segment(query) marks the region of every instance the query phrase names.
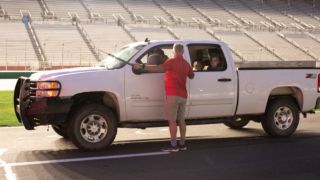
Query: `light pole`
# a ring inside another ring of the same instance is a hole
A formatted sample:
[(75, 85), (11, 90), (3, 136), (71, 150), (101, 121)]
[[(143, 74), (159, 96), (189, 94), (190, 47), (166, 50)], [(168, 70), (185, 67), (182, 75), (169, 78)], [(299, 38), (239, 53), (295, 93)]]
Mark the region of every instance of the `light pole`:
[(25, 62), (24, 66), (25, 68), (25, 72), (27, 69), (27, 40), (25, 40)]
[(62, 43), (62, 53), (61, 64), (61, 68), (63, 68), (64, 54), (64, 43)]
[(8, 69), (8, 62), (7, 57), (8, 59), (7, 54), (7, 38), (5, 41), (5, 54), (6, 68), (6, 72)]

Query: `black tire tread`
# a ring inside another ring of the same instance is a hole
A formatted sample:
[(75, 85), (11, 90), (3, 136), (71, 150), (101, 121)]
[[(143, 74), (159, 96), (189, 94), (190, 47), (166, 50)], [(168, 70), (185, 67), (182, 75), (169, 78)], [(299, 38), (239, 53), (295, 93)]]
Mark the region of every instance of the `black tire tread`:
[[(78, 148), (86, 150), (95, 151), (104, 149), (108, 147), (114, 140), (117, 133), (117, 123), (116, 118), (113, 112), (107, 107), (100, 104), (87, 104), (74, 111), (72, 115), (71, 116), (71, 120), (68, 127), (68, 134), (71, 140)], [(79, 132), (76, 131), (80, 128), (78, 126), (81, 120), (81, 118), (83, 118), (93, 112), (97, 113), (105, 117), (108, 122), (108, 131), (107, 135), (104, 140), (96, 144), (92, 144), (87, 142), (83, 140)]]
[[(293, 134), (297, 128), (299, 123), (299, 110), (296, 103), (292, 98), (286, 97), (280, 97), (282, 98), (277, 98), (270, 101), (267, 108), (265, 115), (265, 118), (261, 121), (262, 126), (266, 133), (273, 137), (284, 137), (289, 136)], [(292, 111), (294, 118), (293, 116), (294, 119), (290, 128), (282, 132), (278, 129), (276, 127), (274, 123), (273, 117), (274, 113), (280, 106), (285, 106), (289, 107)]]

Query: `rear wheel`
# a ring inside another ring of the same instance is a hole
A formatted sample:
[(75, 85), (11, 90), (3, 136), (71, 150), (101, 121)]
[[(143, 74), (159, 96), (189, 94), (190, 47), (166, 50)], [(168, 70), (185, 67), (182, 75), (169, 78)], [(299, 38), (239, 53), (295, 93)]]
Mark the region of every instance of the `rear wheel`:
[(266, 116), (264, 120), (262, 120), (262, 125), (265, 132), (272, 136), (276, 137), (280, 137), (289, 136), (294, 133), (299, 123), (299, 110), (295, 102), (290, 98), (277, 98), (279, 99), (272, 100), (269, 104), (266, 112)]
[(246, 126), (250, 121), (250, 120), (242, 118), (236, 118), (231, 121), (225, 122), (224, 123), (225, 125), (232, 129), (240, 129)]
[(102, 105), (98, 104), (91, 104), (82, 107), (73, 113), (73, 116), (68, 129), (69, 135), (74, 144), (78, 147), (82, 149), (89, 150), (100, 150), (105, 148), (112, 143), (116, 135), (117, 131), (117, 122), (115, 117), (112, 111), (106, 107)]

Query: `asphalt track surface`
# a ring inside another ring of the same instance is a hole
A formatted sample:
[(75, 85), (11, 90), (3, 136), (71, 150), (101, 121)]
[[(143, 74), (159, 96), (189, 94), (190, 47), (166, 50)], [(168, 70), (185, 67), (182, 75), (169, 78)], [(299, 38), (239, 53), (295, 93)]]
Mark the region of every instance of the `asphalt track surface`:
[(184, 179), (255, 179), (311, 179), (320, 180), (320, 114), (316, 114), (305, 119), (301, 118), (300, 124), (295, 134), (288, 138), (270, 138), (264, 132), (260, 124), (252, 122), (245, 128), (241, 130), (232, 130), (221, 124), (213, 125), (188, 126), (188, 150), (176, 153), (171, 153), (160, 152), (161, 148), (168, 145), (169, 132), (167, 128), (152, 128), (144, 130), (136, 129), (119, 129), (115, 143), (109, 148), (99, 152), (87, 152), (79, 150), (70, 142), (55, 134), (51, 128), (41, 127), (34, 131), (27, 131), (20, 127), (10, 127), (0, 128), (0, 179), (26, 179), (31, 180), (42, 179), (75, 179), (79, 180), (84, 179), (147, 179)]

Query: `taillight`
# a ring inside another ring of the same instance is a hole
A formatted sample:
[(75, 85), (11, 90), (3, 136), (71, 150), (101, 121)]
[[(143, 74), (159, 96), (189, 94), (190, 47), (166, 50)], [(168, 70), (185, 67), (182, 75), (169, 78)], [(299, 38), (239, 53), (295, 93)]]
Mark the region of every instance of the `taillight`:
[(318, 81), (317, 85), (318, 93), (320, 93), (320, 74), (318, 74), (318, 78), (317, 81)]

